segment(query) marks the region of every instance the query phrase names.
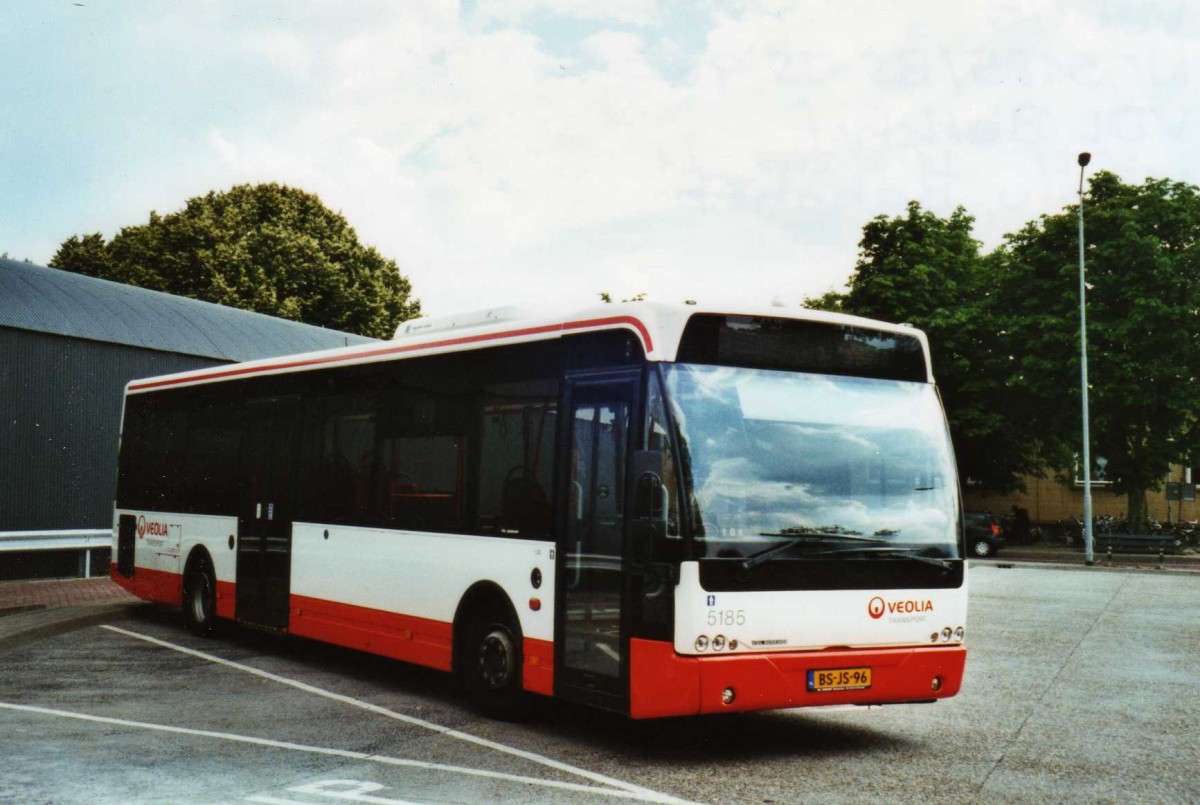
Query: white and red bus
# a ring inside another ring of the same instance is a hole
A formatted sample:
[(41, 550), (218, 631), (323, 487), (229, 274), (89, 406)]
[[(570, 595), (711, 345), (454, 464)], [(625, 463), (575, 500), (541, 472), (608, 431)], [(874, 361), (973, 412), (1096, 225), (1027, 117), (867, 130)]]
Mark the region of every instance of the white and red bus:
[(641, 302), (547, 318), (506, 309), (439, 321), (419, 319), (402, 325), (393, 341), (136, 380), (126, 390), (116, 501), (112, 578), (142, 598), (180, 607), (191, 630), (207, 635), (223, 620), (332, 643), (460, 674), (470, 697), (487, 713), (508, 716), (527, 692), (583, 702), (638, 718), (786, 707), (933, 701), (958, 693), (965, 663), (966, 582), (957, 475), (924, 334), (907, 327), (812, 311), (728, 310)]

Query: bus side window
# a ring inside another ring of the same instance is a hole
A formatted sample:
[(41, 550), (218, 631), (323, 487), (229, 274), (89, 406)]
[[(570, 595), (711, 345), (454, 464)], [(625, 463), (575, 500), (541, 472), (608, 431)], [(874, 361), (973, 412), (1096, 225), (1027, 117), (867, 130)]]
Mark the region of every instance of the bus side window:
[(479, 533), (540, 538), (550, 536), (552, 529), (551, 494), (555, 439), (557, 431), (557, 409), (554, 385), (535, 382), (490, 385), (485, 390), (482, 417), (478, 507), (475, 530)]
[(466, 503), (466, 466), (469, 443), (464, 408), (470, 395), (443, 393), (399, 387), (386, 393), (382, 397), (380, 433), (376, 445), (376, 460), (381, 476), (377, 489), (380, 497), (377, 503), (378, 517), (385, 526), (420, 531), (453, 532), (462, 530)]
[(241, 406), (229, 394), (228, 399), (202, 400), (193, 411), (188, 443), (187, 480), (187, 498), (195, 511), (210, 514), (235, 515), (238, 510), (238, 481), (237, 470), (241, 446), (242, 430)]
[(461, 519), (465, 439), (454, 435), (400, 436), (383, 441), (387, 458), (384, 468), (386, 480), (385, 520), (394, 526), (419, 530), (450, 531), (459, 529)]
[(150, 413), (148, 398), (144, 395), (126, 397), (119, 455), (117, 506), (123, 509), (135, 509), (146, 508), (150, 495), (151, 475), (149, 471), (148, 456), (150, 437)]
[(304, 477), (301, 482), (301, 489), (307, 489), (298, 499), (300, 519), (318, 522), (370, 525), (374, 482), (373, 450), (376, 428), (375, 395), (370, 393), (347, 393), (326, 397), (317, 402), (307, 441)]
[(120, 506), (166, 512), (179, 512), (187, 509), (185, 476), (187, 464), (187, 445), (189, 414), (186, 397), (164, 395), (153, 399), (128, 401), (126, 415), (126, 431), (123, 437), (121, 462), (125, 469), (119, 474), (125, 490), (120, 497)]

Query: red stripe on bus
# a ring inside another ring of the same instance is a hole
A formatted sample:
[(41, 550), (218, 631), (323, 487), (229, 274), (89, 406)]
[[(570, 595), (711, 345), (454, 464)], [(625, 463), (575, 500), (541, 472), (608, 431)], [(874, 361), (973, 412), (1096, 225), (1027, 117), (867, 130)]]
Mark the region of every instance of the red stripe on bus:
[[(136, 567), (132, 578), (127, 578), (118, 571), (116, 563), (110, 563), (110, 575), (117, 584), (135, 595), (146, 600), (178, 606), (182, 606), (182, 586), (183, 578), (181, 574), (142, 567)], [(236, 596), (236, 583), (217, 580), (216, 585), (216, 613), (219, 618), (231, 619), (235, 618)]]
[(304, 596), (292, 595), (289, 631), (293, 634), (447, 671), (451, 670), (452, 650), (452, 627), (449, 623)]
[(552, 697), (554, 677), (553, 668), (554, 646), (553, 642), (526, 637), (523, 641), (524, 666), (522, 680), (523, 688), (527, 691)]
[[(292, 594), (289, 633), (445, 671), (451, 670), (453, 651), (453, 627), (451, 623)], [(522, 679), (524, 689), (549, 696), (553, 694), (553, 642), (525, 637), (523, 643), (524, 665)]]
[(216, 585), (216, 617), (233, 620), (235, 616), (236, 604), (236, 584), (232, 582), (226, 582), (217, 580)]
[(180, 607), (182, 601), (182, 574), (141, 567), (135, 567), (133, 578), (127, 578), (118, 571), (116, 563), (110, 563), (110, 577), (122, 587), (138, 597), (151, 601)]
[[(289, 633), (445, 671), (451, 670), (453, 626), (449, 623), (320, 599), (294, 595), (290, 599)], [(137, 567), (131, 579), (121, 575), (115, 562), (110, 564), (110, 575), (119, 585), (142, 599), (177, 606), (182, 604), (182, 574)], [(525, 691), (553, 696), (554, 642), (526, 637), (523, 641), (524, 664), (522, 682)], [(231, 620), (235, 617), (236, 599), (236, 583), (217, 581), (217, 617)]]
[[(955, 696), (961, 687), (967, 650), (962, 646), (773, 653), (694, 657), (677, 655), (670, 643), (635, 639), (630, 640), (631, 717), (639, 718), (842, 704), (877, 704), (932, 700)], [(869, 667), (873, 670), (870, 689), (810, 693), (806, 684), (809, 670)], [(732, 689), (734, 697), (730, 704), (723, 703), (723, 692)]]
[(647, 327), (639, 320), (630, 316), (616, 316), (605, 318), (563, 323), (473, 336), (466, 336), (422, 344), (398, 345), (360, 352), (348, 355), (324, 356), (251, 367), (240, 366), (182, 378), (174, 378), (141, 383), (130, 383), (130, 390), (135, 391), (280, 370), (316, 366), (446, 347), (556, 332), (622, 325), (627, 325), (636, 330), (647, 352), (653, 351), (653, 343)]

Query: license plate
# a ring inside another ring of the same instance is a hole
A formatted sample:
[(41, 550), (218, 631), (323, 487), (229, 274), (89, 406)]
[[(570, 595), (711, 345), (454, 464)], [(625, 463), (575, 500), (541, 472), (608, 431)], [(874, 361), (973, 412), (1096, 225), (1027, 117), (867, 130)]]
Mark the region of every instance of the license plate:
[(829, 669), (813, 669), (808, 671), (807, 682), (807, 689), (811, 692), (825, 692), (867, 689), (871, 687), (872, 681), (872, 669), (868, 667), (857, 667), (855, 668)]

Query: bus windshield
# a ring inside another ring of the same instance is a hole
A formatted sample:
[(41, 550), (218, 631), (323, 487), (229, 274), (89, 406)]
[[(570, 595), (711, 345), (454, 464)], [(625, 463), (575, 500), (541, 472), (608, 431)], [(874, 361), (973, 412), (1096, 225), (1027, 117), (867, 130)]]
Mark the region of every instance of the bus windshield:
[(747, 566), (779, 559), (826, 558), (889, 558), (899, 554), (937, 560), (958, 558), (956, 475), (943, 413), (934, 387), (928, 383), (703, 365), (676, 364), (663, 367), (676, 418), (692, 509), (693, 533), (700, 557), (739, 559)]

